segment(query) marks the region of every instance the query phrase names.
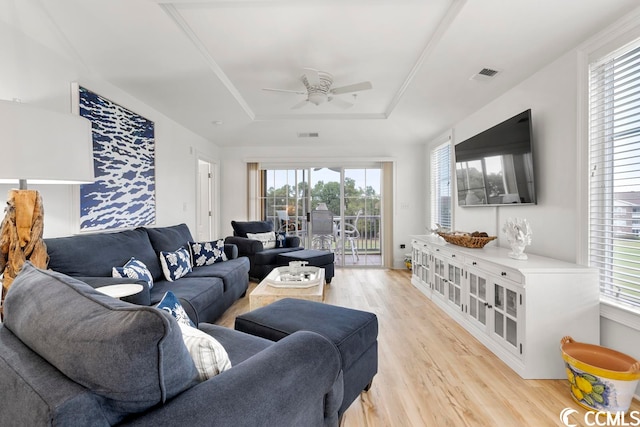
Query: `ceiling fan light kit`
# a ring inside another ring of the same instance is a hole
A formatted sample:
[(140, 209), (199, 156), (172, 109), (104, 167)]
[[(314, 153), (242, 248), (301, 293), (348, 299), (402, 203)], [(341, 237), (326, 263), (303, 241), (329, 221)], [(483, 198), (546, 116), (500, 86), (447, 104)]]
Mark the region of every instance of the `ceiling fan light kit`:
[[(332, 88), (333, 82), (333, 76), (329, 73), (308, 68), (304, 68), (307, 72), (301, 76), (300, 80), (306, 88), (306, 92), (281, 89), (263, 88), (263, 90), (300, 94), (306, 95), (306, 99), (294, 105), (291, 109), (297, 109), (303, 107), (309, 102), (317, 106), (323, 103), (328, 102), (345, 109), (353, 106), (353, 103), (337, 98), (332, 95), (351, 93), (359, 91), (371, 89), (372, 85), (371, 82), (366, 81), (336, 88)], [(354, 95), (354, 102), (356, 98)]]

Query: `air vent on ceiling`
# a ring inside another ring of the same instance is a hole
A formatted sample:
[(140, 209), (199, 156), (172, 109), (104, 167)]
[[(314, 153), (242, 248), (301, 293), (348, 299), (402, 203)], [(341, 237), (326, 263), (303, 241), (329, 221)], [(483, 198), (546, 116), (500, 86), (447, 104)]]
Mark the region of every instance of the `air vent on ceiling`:
[(300, 138), (315, 138), (319, 137), (319, 133), (317, 132), (300, 132), (296, 135)]
[(471, 76), (470, 80), (485, 81), (489, 80), (496, 76), (499, 72), (499, 70), (492, 69), (488, 68), (484, 68), (481, 70), (472, 76)]

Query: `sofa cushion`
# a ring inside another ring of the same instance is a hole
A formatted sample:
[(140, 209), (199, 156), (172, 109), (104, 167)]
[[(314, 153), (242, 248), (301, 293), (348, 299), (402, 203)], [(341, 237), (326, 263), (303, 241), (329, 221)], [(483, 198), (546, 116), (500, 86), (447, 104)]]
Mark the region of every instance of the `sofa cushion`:
[(146, 231), (142, 229), (137, 229), (111, 233), (100, 233), (45, 239), (50, 260), (48, 268), (72, 276), (78, 276), (111, 277), (113, 266), (122, 266), (133, 256), (144, 263), (152, 274), (154, 280), (162, 278), (162, 271), (158, 257), (152, 246)]
[(160, 251), (159, 257), (165, 279), (169, 281), (175, 281), (188, 274), (192, 270), (190, 253), (187, 249), (182, 247), (174, 251)]
[(223, 346), (213, 337), (193, 327), (184, 324), (180, 324), (184, 342), (193, 360), (199, 375), (199, 379), (203, 381), (212, 377), (231, 368), (231, 362)]
[(183, 223), (175, 226), (164, 227), (144, 228), (149, 237), (149, 239), (154, 250), (158, 253), (161, 251), (175, 251), (180, 248), (183, 247), (187, 248), (187, 242), (194, 240), (187, 225)]
[(150, 290), (153, 286), (153, 278), (151, 273), (143, 262), (138, 260), (133, 256), (124, 266), (120, 267), (112, 267), (112, 277), (117, 278), (124, 278), (137, 279), (144, 280), (147, 284)]
[(166, 311), (174, 317), (179, 324), (183, 324), (188, 326), (195, 327), (196, 326), (189, 317), (178, 299), (173, 292), (167, 291), (161, 300), (156, 306), (156, 308)]
[(193, 261), (193, 267), (199, 267), (209, 265), (219, 262), (227, 261), (228, 259), (225, 252), (224, 239), (220, 239), (215, 241), (205, 242), (189, 242), (188, 244)]
[(265, 349), (273, 345), (273, 341), (269, 340), (245, 333), (229, 328), (213, 324), (203, 323), (197, 327), (202, 331), (215, 338), (225, 349), (229, 357), (231, 363), (235, 366)]
[(231, 221), (231, 224), (234, 231), (234, 236), (247, 237), (247, 233), (261, 233), (273, 231), (273, 224), (269, 221)]
[(224, 287), (222, 279), (215, 277), (204, 277), (200, 278), (187, 276), (182, 278), (176, 282), (171, 282), (163, 280), (156, 282), (150, 294), (151, 304), (157, 304), (168, 290), (173, 292), (183, 305), (189, 304), (191, 311), (199, 315), (211, 306), (222, 300)]
[(224, 290), (226, 293), (231, 287), (248, 284), (248, 274), (250, 266), (249, 259), (246, 257), (238, 257), (240, 258), (232, 259), (227, 261), (206, 266), (196, 268), (186, 277), (191, 278), (200, 277), (204, 278), (209, 277), (217, 277), (223, 280)]
[(176, 321), (168, 314), (155, 308), (133, 305), (104, 295), (84, 283), (59, 273), (37, 269), (27, 262), (13, 283), (5, 299), (4, 312), (4, 325), (35, 352), (71, 379), (105, 398), (103, 408), (106, 412), (124, 415), (144, 411), (177, 395), (197, 383), (197, 371), (183, 341), (181, 331)]

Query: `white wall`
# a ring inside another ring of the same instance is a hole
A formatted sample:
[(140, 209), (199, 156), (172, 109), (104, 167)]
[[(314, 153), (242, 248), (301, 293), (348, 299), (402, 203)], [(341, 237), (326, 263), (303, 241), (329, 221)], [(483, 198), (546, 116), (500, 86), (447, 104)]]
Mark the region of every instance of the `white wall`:
[[(217, 146), (187, 130), (150, 107), (99, 78), (72, 58), (59, 53), (64, 51), (64, 45), (58, 49), (45, 47), (4, 22), (0, 22), (0, 99), (10, 100), (18, 97), (22, 102), (57, 111), (71, 112), (71, 82), (76, 81), (87, 88), (155, 122), (156, 162), (156, 226), (170, 225), (185, 222), (193, 232), (195, 228), (196, 179), (197, 175), (196, 154), (198, 152), (215, 161), (219, 155)], [(79, 231), (76, 219), (78, 206), (77, 189), (69, 185), (53, 185), (49, 186), (29, 186), (41, 192), (45, 209), (45, 237), (70, 235)], [(0, 185), (0, 193), (5, 195), (11, 187), (7, 185)], [(2, 153), (2, 157), (10, 161), (11, 153)]]
[[(586, 122), (582, 115), (582, 107), (586, 94), (578, 92), (586, 90), (584, 83), (586, 70), (583, 50), (594, 43), (590, 41), (567, 53), (483, 108), (456, 124), (453, 130), (454, 142), (460, 142), (518, 113), (531, 107), (534, 141), (534, 164), (538, 204), (533, 206), (461, 208), (455, 205), (455, 230), (483, 230), (500, 237), (495, 244), (509, 247), (501, 228), (508, 217), (522, 217), (528, 219), (532, 227), (533, 241), (527, 252), (578, 263), (582, 261), (586, 239), (582, 238), (585, 216), (584, 209), (586, 181), (586, 165), (579, 165), (587, 147), (586, 132), (582, 128)], [(603, 306), (601, 310), (600, 333), (600, 344), (628, 354), (640, 361), (640, 316), (619, 311), (615, 308)], [(616, 33), (618, 25), (627, 31), (622, 39), (625, 43), (631, 39), (630, 35), (640, 37), (639, 18), (628, 17), (622, 22), (603, 31), (609, 50), (613, 46), (611, 33)], [(427, 152), (432, 147), (433, 143), (427, 145)], [(640, 386), (635, 393), (640, 394)]]
[[(222, 218), (221, 231), (224, 236), (232, 234), (231, 220), (247, 220), (247, 174), (246, 161), (266, 160), (308, 163), (314, 159), (341, 159), (345, 161), (363, 159), (389, 159), (395, 162), (394, 214), (393, 245), (393, 268), (405, 268), (403, 262), (404, 254), (410, 252), (410, 235), (424, 233), (419, 225), (424, 217), (422, 181), (418, 178), (422, 176), (424, 146), (420, 145), (395, 145), (391, 142), (383, 147), (368, 147), (366, 151), (347, 145), (337, 147), (319, 143), (302, 148), (254, 147), (222, 148)], [(407, 249), (401, 249), (400, 244), (405, 244)], [(287, 153), (279, 157), (277, 153)]]
[(454, 143), (458, 143), (531, 107), (532, 113), (535, 183), (537, 195), (537, 205), (486, 207), (459, 207), (455, 199), (455, 229), (469, 231), (480, 230), (499, 237), (496, 243), (500, 246), (509, 246), (501, 228), (509, 217), (527, 217), (533, 232), (533, 240), (526, 252), (548, 256), (571, 262), (576, 262), (576, 235), (577, 231), (576, 210), (577, 197), (576, 172), (577, 147), (576, 142), (576, 93), (577, 60), (575, 51), (565, 55), (480, 110), (455, 125), (454, 132)]

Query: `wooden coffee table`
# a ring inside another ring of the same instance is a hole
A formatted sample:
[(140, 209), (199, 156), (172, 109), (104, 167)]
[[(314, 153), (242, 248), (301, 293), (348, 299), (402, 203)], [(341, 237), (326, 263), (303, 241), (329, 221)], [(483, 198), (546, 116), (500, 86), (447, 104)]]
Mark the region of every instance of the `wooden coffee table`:
[(324, 294), (324, 269), (315, 267), (302, 267), (301, 271), (313, 272), (313, 276), (312, 280), (302, 281), (298, 283), (278, 280), (279, 275), (288, 271), (288, 267), (280, 267), (273, 270), (249, 295), (250, 305), (250, 310), (254, 310), (272, 303), (278, 300), (286, 298), (294, 298), (312, 301), (323, 302)]

